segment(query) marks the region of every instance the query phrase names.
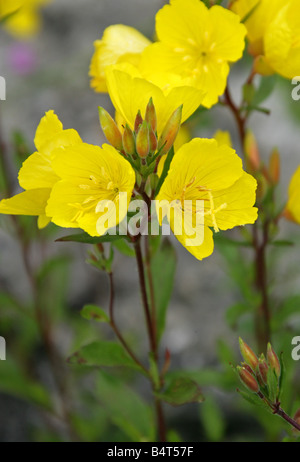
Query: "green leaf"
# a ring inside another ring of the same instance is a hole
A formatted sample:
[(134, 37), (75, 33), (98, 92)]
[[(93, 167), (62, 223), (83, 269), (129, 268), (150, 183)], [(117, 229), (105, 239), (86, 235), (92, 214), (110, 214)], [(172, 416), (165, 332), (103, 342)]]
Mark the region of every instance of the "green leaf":
[(68, 360), (69, 363), (87, 366), (104, 367), (128, 367), (137, 370), (142, 371), (142, 370), (125, 351), (121, 345), (113, 342), (97, 341), (84, 346), (78, 351), (73, 354)]
[(295, 243), (291, 241), (285, 240), (275, 240), (277, 241), (273, 241), (268, 245), (273, 245), (279, 247), (290, 247), (295, 245)]
[(223, 439), (225, 431), (225, 427), (224, 418), (216, 401), (210, 396), (206, 398), (203, 404), (200, 408), (200, 415), (202, 424), (209, 441), (215, 442), (219, 442)]
[(123, 380), (117, 378), (101, 370), (97, 384), (97, 390), (103, 407), (102, 409), (107, 413), (107, 417), (116, 425), (134, 442), (147, 441), (155, 441), (155, 433), (154, 418), (152, 410), (136, 393), (132, 387), (127, 387)]
[(185, 377), (177, 377), (179, 378), (172, 379), (164, 393), (155, 393), (155, 395), (164, 401), (173, 406), (180, 406), (189, 403), (199, 403), (205, 401), (201, 390), (199, 386), (195, 381)]
[(41, 384), (34, 381), (25, 375), (17, 363), (15, 363), (13, 359), (8, 357), (5, 361), (0, 361), (0, 391), (19, 398), (30, 401), (30, 402), (47, 409), (51, 409), (51, 401), (47, 391)]
[(131, 257), (135, 257), (135, 252), (133, 248), (129, 246), (125, 240), (121, 240), (121, 239), (113, 242), (113, 246), (121, 253), (127, 256)]
[(273, 76), (261, 77), (260, 84), (258, 88), (255, 93), (252, 103), (254, 106), (258, 106), (262, 103), (271, 95), (273, 91), (277, 81), (277, 76), (275, 75), (271, 75)]
[(168, 173), (170, 166), (171, 163), (174, 156), (174, 147), (172, 147), (168, 153), (167, 155), (166, 162), (165, 160), (163, 171), (159, 179), (158, 185), (157, 186), (155, 195), (157, 196), (166, 177)]
[(255, 93), (255, 89), (253, 85), (254, 84), (250, 84), (246, 83), (243, 87), (243, 98), (246, 103), (251, 104), (251, 103), (253, 100)]
[(252, 404), (261, 408), (273, 414), (273, 412), (272, 410), (265, 401), (260, 398), (259, 397), (257, 394), (244, 391), (237, 389), (238, 393), (247, 401)]
[(89, 304), (91, 305), (85, 305), (81, 311), (80, 313), (83, 318), (89, 320), (94, 320), (98, 322), (110, 323), (109, 322), (109, 318), (105, 311), (101, 308), (95, 305)]
[(162, 241), (161, 246), (154, 256), (152, 257), (151, 266), (152, 275), (156, 305), (157, 325), (159, 339), (162, 335), (165, 327), (167, 309), (172, 294), (175, 274), (176, 270), (176, 252), (169, 240), (167, 238)]
[(275, 403), (278, 395), (278, 380), (276, 375), (274, 371), (270, 366), (267, 373), (267, 376), (268, 396), (272, 403)]
[(79, 233), (75, 234), (69, 235), (56, 239), (56, 242), (74, 242), (90, 244), (96, 244), (108, 242), (116, 242), (116, 241), (124, 239), (129, 241), (129, 238), (127, 236), (115, 235), (111, 235), (107, 234), (103, 236), (95, 237), (93, 237), (86, 233)]
[(286, 322), (291, 316), (295, 315), (299, 316), (300, 314), (299, 308), (300, 304), (300, 295), (294, 295), (287, 298), (280, 306), (277, 312), (273, 314), (271, 322), (272, 326), (272, 330), (282, 329)]
[(283, 357), (283, 353), (282, 351), (279, 358), (281, 371), (279, 381), (278, 388), (279, 386), (279, 394), (278, 398), (280, 402), (281, 398), (283, 391), (283, 385), (285, 377), (286, 371), (285, 363), (284, 362)]

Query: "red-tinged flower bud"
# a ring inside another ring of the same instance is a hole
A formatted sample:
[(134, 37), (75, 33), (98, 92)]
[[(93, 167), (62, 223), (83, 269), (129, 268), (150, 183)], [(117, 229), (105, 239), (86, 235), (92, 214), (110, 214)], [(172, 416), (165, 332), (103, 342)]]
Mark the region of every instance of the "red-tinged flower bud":
[(275, 352), (270, 343), (268, 343), (267, 348), (267, 357), (268, 363), (271, 369), (273, 369), (278, 379), (280, 377), (281, 371), (280, 363), (278, 358)]
[(123, 149), (122, 140), (122, 135), (115, 122), (107, 111), (101, 107), (99, 107), (99, 114), (100, 124), (104, 134), (108, 142), (114, 147), (120, 151)]
[(135, 152), (135, 141), (133, 133), (128, 124), (126, 124), (123, 134), (122, 140), (123, 142), (123, 148), (126, 154), (131, 155), (129, 156), (134, 156)]
[(267, 380), (268, 366), (266, 361), (264, 357), (260, 357), (259, 360), (259, 371), (260, 377), (261, 377), (264, 384), (267, 384)]
[(136, 141), (136, 150), (139, 156), (143, 159), (145, 159), (148, 155), (150, 151), (149, 127), (149, 125), (148, 124), (145, 120), (140, 127), (140, 128), (137, 134)]
[(135, 133), (138, 133), (139, 129), (143, 122), (143, 117), (142, 119), (141, 113), (139, 110), (138, 113), (137, 113), (134, 125), (134, 129)]
[(177, 109), (176, 109), (169, 119), (162, 133), (158, 143), (158, 149), (161, 150), (161, 155), (166, 154), (170, 150), (174, 143), (180, 128), (182, 116), (182, 112), (183, 104)]
[(239, 337), (240, 350), (243, 357), (245, 361), (251, 368), (254, 372), (256, 371), (258, 364), (258, 359), (257, 357), (251, 348), (240, 338)]
[(152, 97), (151, 97), (146, 108), (145, 116), (145, 120), (148, 122), (152, 129), (154, 133), (156, 132), (157, 128), (157, 119), (155, 107), (153, 102)]
[(247, 169), (250, 173), (253, 172), (257, 172), (259, 169), (261, 161), (260, 160), (260, 156), (258, 147), (257, 142), (255, 138), (253, 133), (249, 130), (246, 134), (245, 140), (244, 147), (246, 158)]
[(153, 153), (157, 150), (158, 142), (157, 137), (155, 133), (151, 127), (150, 128), (149, 133), (150, 151), (152, 153)]
[(251, 391), (255, 393), (259, 393), (260, 388), (256, 379), (250, 372), (243, 367), (237, 366), (237, 369), (240, 379), (245, 386)]
[(280, 156), (279, 152), (277, 148), (274, 148), (272, 152), (270, 157), (269, 168), (269, 172), (270, 178), (272, 182), (274, 185), (278, 184), (280, 177)]
[(254, 373), (250, 366), (246, 363), (244, 362), (243, 362), (242, 361), (241, 366), (247, 370), (253, 375), (254, 375)]

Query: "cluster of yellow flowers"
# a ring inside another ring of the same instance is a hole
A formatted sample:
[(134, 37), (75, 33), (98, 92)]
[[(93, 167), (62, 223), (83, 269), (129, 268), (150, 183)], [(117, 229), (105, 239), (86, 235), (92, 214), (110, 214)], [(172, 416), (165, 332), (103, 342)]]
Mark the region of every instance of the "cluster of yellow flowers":
[[(295, 2), (289, 0), (285, 8), (278, 8), (278, 1), (261, 0), (256, 10), (253, 1), (236, 0), (232, 5), (232, 11), (216, 5), (209, 9), (199, 0), (171, 0), (156, 15), (157, 42), (153, 43), (133, 28), (122, 25), (111, 26), (106, 29), (101, 40), (95, 41), (95, 52), (90, 65), (91, 86), (98, 92), (108, 92), (116, 111), (116, 125), (112, 128), (120, 143), (111, 145), (104, 144), (102, 148), (84, 143), (75, 130), (65, 130), (53, 111), (48, 111), (38, 126), (35, 139), (37, 151), (25, 161), (19, 173), (19, 182), (24, 191), (9, 199), (1, 200), (0, 213), (13, 214), (39, 215), (38, 226), (42, 227), (51, 221), (61, 227), (81, 228), (93, 237), (106, 233), (97, 224), (104, 211), (99, 202), (111, 201), (115, 203), (118, 212), (112, 225), (118, 225), (126, 215), (132, 196), (139, 193), (139, 177), (154, 158), (162, 163), (143, 180), (150, 182), (150, 176), (161, 175), (164, 158), (159, 146), (149, 150), (149, 137), (152, 133), (154, 141), (164, 135), (164, 130), (177, 108), (182, 105), (182, 123), (201, 105), (209, 108), (216, 103), (225, 90), (230, 65), (242, 57), (247, 33), (252, 53), (257, 53), (260, 63), (288, 77), (299, 61), (299, 19), (290, 17), (290, 10)], [(190, 247), (187, 242), (193, 231), (175, 237), (198, 259), (206, 258), (213, 250), (212, 228), (215, 232), (254, 222), (257, 218), (255, 203), (256, 179), (244, 172), (241, 161), (224, 134), (218, 133), (213, 140), (197, 138), (174, 147), (176, 151), (167, 174), (157, 196), (158, 200), (176, 201), (179, 205), (170, 219), (171, 229), (175, 228), (175, 221), (183, 216), (185, 200), (204, 202), (204, 240), (201, 245)], [(131, 159), (122, 148), (122, 139), (129, 134), (135, 141), (139, 136), (139, 130), (143, 130), (144, 142), (148, 143), (149, 161), (136, 159), (137, 152), (133, 151)], [(277, 37), (273, 30), (279, 25), (289, 36), (285, 58), (277, 46), (270, 45), (270, 37)], [(147, 113), (149, 101), (153, 101), (155, 109), (155, 123), (152, 128), (139, 115)], [(121, 206), (119, 192), (127, 192), (127, 204)], [(290, 28), (288, 32), (279, 18), (285, 18)], [(137, 113), (142, 122), (137, 125)], [(266, 3), (270, 8), (265, 16)], [(242, 17), (247, 27), (240, 21)], [(149, 197), (153, 198), (153, 189)]]

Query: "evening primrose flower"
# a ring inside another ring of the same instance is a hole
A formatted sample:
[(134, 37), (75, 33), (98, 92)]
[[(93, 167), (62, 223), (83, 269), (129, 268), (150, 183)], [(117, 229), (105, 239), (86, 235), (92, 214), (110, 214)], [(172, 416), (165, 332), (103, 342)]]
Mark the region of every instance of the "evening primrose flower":
[(250, 53), (257, 57), (255, 64), (255, 70), (259, 73), (266, 75), (277, 73), (288, 79), (292, 78), (299, 73), (300, 65), (300, 32), (299, 27), (300, 15), (299, 4), (298, 0), (288, 0), (284, 2), (279, 0), (237, 0), (232, 3), (231, 8), (236, 13), (242, 18), (248, 18), (245, 23), (249, 42), (249, 49)]
[(105, 70), (107, 66), (121, 62), (128, 62), (134, 65), (138, 66), (141, 53), (151, 42), (137, 30), (131, 27), (123, 25), (112, 25), (105, 29), (101, 40), (98, 40), (94, 42), (95, 51), (91, 61), (90, 67), (91, 87), (97, 92), (107, 92)]
[[(171, 209), (162, 209), (158, 212), (160, 221), (167, 215), (172, 230), (179, 241), (193, 255), (200, 260), (210, 255), (213, 251), (214, 245), (212, 227), (215, 232), (230, 229), (237, 226), (255, 222), (257, 218), (257, 208), (253, 207), (255, 202), (256, 180), (250, 175), (243, 171), (241, 159), (237, 155), (233, 149), (225, 145), (218, 145), (217, 140), (212, 140), (196, 138), (181, 147), (175, 155), (171, 163), (170, 169), (157, 197), (158, 205), (161, 200), (173, 205)], [(202, 214), (202, 239), (198, 246), (191, 242), (196, 235), (195, 226), (197, 214)], [(203, 201), (203, 210), (198, 210), (196, 201)], [(178, 233), (178, 223), (183, 223)]]
[(224, 92), (229, 71), (229, 63), (241, 59), (245, 43), (246, 27), (240, 23), (240, 17), (220, 6), (214, 6), (209, 9), (200, 0), (170, 0), (170, 4), (163, 7), (156, 15), (156, 32), (159, 41), (149, 46), (143, 52), (140, 67), (142, 74), (148, 77), (153, 73), (153, 69), (158, 69), (162, 72), (169, 72), (180, 76), (186, 83), (203, 90), (206, 94), (203, 105), (209, 108), (218, 101), (218, 97)]
[(80, 228), (92, 236), (103, 235), (109, 229), (120, 223), (126, 215), (135, 183), (135, 173), (129, 162), (122, 157), (115, 148), (106, 144), (101, 147), (82, 143), (81, 144), (57, 149), (52, 153), (52, 166), (55, 174), (61, 179), (53, 186), (46, 210), (47, 216), (51, 217), (51, 221), (61, 227)]
[(63, 146), (81, 143), (81, 138), (75, 130), (71, 129), (63, 130), (63, 126), (54, 111), (49, 110), (41, 120), (37, 128), (34, 141), (37, 151), (28, 157), (24, 162), (19, 172), (18, 178), (20, 186), (26, 190), (8, 199), (3, 199), (0, 203), (0, 213), (16, 215), (28, 215), (39, 216), (38, 223), (39, 228), (46, 226), (51, 219), (45, 215), (45, 208), (53, 185), (60, 179), (53, 170), (51, 164), (51, 154), (54, 149)]
[(182, 123), (190, 117), (203, 101), (204, 95), (202, 91), (190, 86), (184, 85), (182, 83), (177, 86), (167, 86), (163, 89), (151, 82), (143, 78), (136, 68), (127, 64), (111, 65), (106, 69), (106, 81), (110, 98), (119, 116), (133, 129), (136, 116), (139, 110), (143, 115), (151, 97), (156, 110), (157, 118), (157, 134), (159, 136), (173, 112), (177, 109), (180, 104), (183, 104), (182, 119)]
[(4, 27), (13, 35), (19, 38), (25, 38), (35, 34), (39, 30), (41, 22), (39, 14), (39, 8), (47, 3), (51, 0), (0, 0), (0, 20), (3, 20)]

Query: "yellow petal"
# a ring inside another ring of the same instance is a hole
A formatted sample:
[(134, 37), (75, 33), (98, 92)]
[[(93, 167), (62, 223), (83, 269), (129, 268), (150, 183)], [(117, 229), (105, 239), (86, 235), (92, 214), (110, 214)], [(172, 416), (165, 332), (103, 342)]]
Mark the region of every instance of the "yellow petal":
[(139, 60), (139, 56), (143, 49), (151, 43), (148, 39), (135, 29), (131, 27), (123, 25), (114, 25), (105, 29), (102, 39), (94, 42), (95, 52), (92, 58), (90, 67), (91, 85), (97, 92), (106, 92), (107, 90), (105, 72), (106, 67), (121, 61), (128, 62), (137, 65)]
[(19, 215), (42, 215), (45, 213), (45, 209), (51, 190), (46, 188), (42, 188), (40, 189), (35, 189), (23, 192), (12, 197), (8, 199), (3, 199), (0, 203), (0, 213), (6, 214)]
[(54, 135), (62, 131), (64, 127), (53, 110), (49, 110), (41, 120), (37, 128), (34, 141), (36, 147), (38, 151), (41, 151), (44, 145), (52, 139)]

